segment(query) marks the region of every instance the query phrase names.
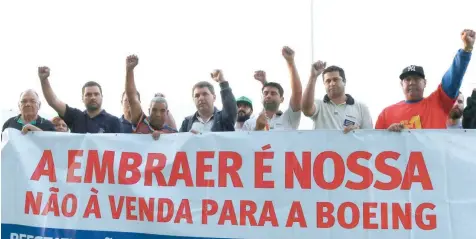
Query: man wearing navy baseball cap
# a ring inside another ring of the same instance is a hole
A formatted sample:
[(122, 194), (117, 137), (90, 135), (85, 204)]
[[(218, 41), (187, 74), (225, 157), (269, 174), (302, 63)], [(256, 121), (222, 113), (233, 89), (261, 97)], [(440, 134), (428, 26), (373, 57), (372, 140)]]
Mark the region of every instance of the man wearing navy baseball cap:
[(442, 78), (441, 82), (436, 90), (431, 93), (427, 98), (423, 97), (424, 90), (427, 82), (423, 68), (421, 66), (411, 65), (403, 69), (400, 77), (402, 89), (406, 99), (384, 109), (380, 114), (376, 123), (376, 129), (387, 129), (394, 132), (399, 132), (403, 129), (446, 129), (448, 116), (452, 109), (458, 96), (464, 75), (470, 61), (476, 34), (473, 30), (466, 29), (461, 32), (461, 39), (463, 42), (463, 48), (459, 49), (450, 67)]
[(253, 108), (252, 101), (248, 98), (244, 96), (241, 96), (236, 100), (238, 109), (237, 114), (237, 121), (235, 125), (235, 129), (236, 131), (240, 130), (243, 126), (244, 122), (250, 118), (253, 112)]

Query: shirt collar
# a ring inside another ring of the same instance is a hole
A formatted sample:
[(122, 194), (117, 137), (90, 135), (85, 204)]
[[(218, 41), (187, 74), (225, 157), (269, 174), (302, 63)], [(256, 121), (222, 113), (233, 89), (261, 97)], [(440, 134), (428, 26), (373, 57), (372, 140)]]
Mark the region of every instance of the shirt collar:
[[(29, 124), (36, 125), (37, 123), (41, 123), (42, 121), (41, 117), (40, 116), (36, 116), (38, 117), (34, 120), (30, 122), (29, 123)], [(24, 125), (25, 125), (25, 122), (22, 120), (21, 115), (22, 114), (18, 115), (15, 119), (17, 122), (18, 123)]]
[[(218, 111), (216, 107), (214, 107), (214, 111), (210, 119), (210, 120), (214, 118), (214, 116), (217, 112)], [(199, 118), (200, 117), (198, 113), (198, 111), (196, 111), (193, 117), (194, 119), (194, 120)]]
[[(345, 94), (346, 96), (346, 100), (345, 104), (349, 105), (353, 105), (355, 104), (355, 100), (354, 99), (350, 94)], [(331, 101), (328, 95), (326, 94), (324, 97), (323, 102), (326, 103), (330, 103)]]
[[(90, 116), (91, 119), (94, 118), (101, 116), (105, 116), (107, 113), (104, 109), (102, 110), (101, 111), (97, 116), (91, 118)], [(87, 115), (87, 110), (84, 110), (83, 113), (89, 117), (88, 113)]]

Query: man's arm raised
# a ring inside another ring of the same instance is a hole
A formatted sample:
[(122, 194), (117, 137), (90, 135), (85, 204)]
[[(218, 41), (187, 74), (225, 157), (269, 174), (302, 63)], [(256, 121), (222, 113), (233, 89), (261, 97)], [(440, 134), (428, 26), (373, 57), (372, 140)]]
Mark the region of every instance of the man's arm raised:
[(293, 112), (301, 111), (302, 88), (302, 86), (298, 72), (295, 64), (294, 57), (295, 53), (292, 49), (286, 46), (282, 48), (282, 54), (286, 61), (290, 73), (291, 83), (291, 91), (292, 89), (290, 100), (290, 107), (292, 108)]
[(143, 113), (139, 99), (137, 93), (137, 91), (134, 79), (134, 69), (138, 64), (138, 57), (134, 55), (129, 55), (126, 60), (126, 77), (125, 90), (130, 107), (131, 113), (131, 123), (135, 125), (140, 119)]
[(49, 82), (48, 78), (50, 75), (50, 70), (48, 67), (44, 66), (38, 68), (38, 75), (40, 79), (43, 94), (49, 106), (50, 106), (57, 112), (60, 117), (64, 117), (66, 110), (66, 104), (57, 98)]
[(461, 38), (464, 44), (464, 48), (459, 50), (453, 61), (452, 65), (448, 70), (443, 77), (442, 82), (442, 89), (451, 99), (455, 99), (458, 95), (462, 82), (464, 76), (472, 54), (471, 54), (475, 40), (475, 31), (466, 29), (461, 33)]
[(227, 120), (234, 125), (236, 123), (237, 115), (237, 103), (231, 88), (230, 87), (228, 81), (225, 80), (223, 72), (220, 70), (214, 70), (211, 74), (211, 78), (218, 83), (219, 83), (220, 87), (220, 93), (221, 95), (223, 108), (222, 109), (222, 117), (226, 120)]
[(326, 66), (326, 62), (318, 61), (312, 65), (311, 68), (311, 72), (309, 80), (303, 94), (302, 105), (302, 111), (305, 116), (309, 117), (313, 116), (316, 112), (317, 108), (314, 102), (315, 92), (315, 85), (318, 77), (324, 70)]

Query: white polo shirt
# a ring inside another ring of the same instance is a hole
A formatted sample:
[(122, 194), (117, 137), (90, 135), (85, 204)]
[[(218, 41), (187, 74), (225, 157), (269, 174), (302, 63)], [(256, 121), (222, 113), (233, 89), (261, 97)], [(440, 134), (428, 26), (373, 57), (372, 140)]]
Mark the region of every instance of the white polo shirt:
[[(299, 127), (301, 116), (301, 111), (294, 112), (289, 105), (287, 110), (281, 114), (276, 114), (270, 119), (268, 119), (268, 123), (270, 130), (295, 130)], [(254, 131), (256, 126), (256, 121), (259, 115), (255, 115), (246, 121), (243, 126), (241, 130), (244, 131)]]
[(361, 129), (373, 129), (373, 124), (371, 116), (368, 108), (365, 104), (355, 101), (350, 95), (346, 94), (347, 98), (346, 103), (341, 104), (337, 105), (330, 100), (327, 95), (324, 98), (324, 100), (316, 100), (315, 103), (316, 110), (315, 114), (310, 117), (313, 121), (313, 129), (334, 129), (343, 130), (347, 126), (353, 125), (357, 125)]

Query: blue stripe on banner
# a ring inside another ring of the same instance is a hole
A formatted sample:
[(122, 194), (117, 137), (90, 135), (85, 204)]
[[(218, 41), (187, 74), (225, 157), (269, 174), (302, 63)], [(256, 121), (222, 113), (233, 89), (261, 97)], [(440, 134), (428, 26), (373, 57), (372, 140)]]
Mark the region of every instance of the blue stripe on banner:
[(65, 229), (45, 228), (1, 223), (1, 239), (232, 239), (230, 238), (217, 238), (195, 237), (171, 236), (147, 234), (143, 233), (122, 232), (104, 231), (97, 231), (79, 230)]

